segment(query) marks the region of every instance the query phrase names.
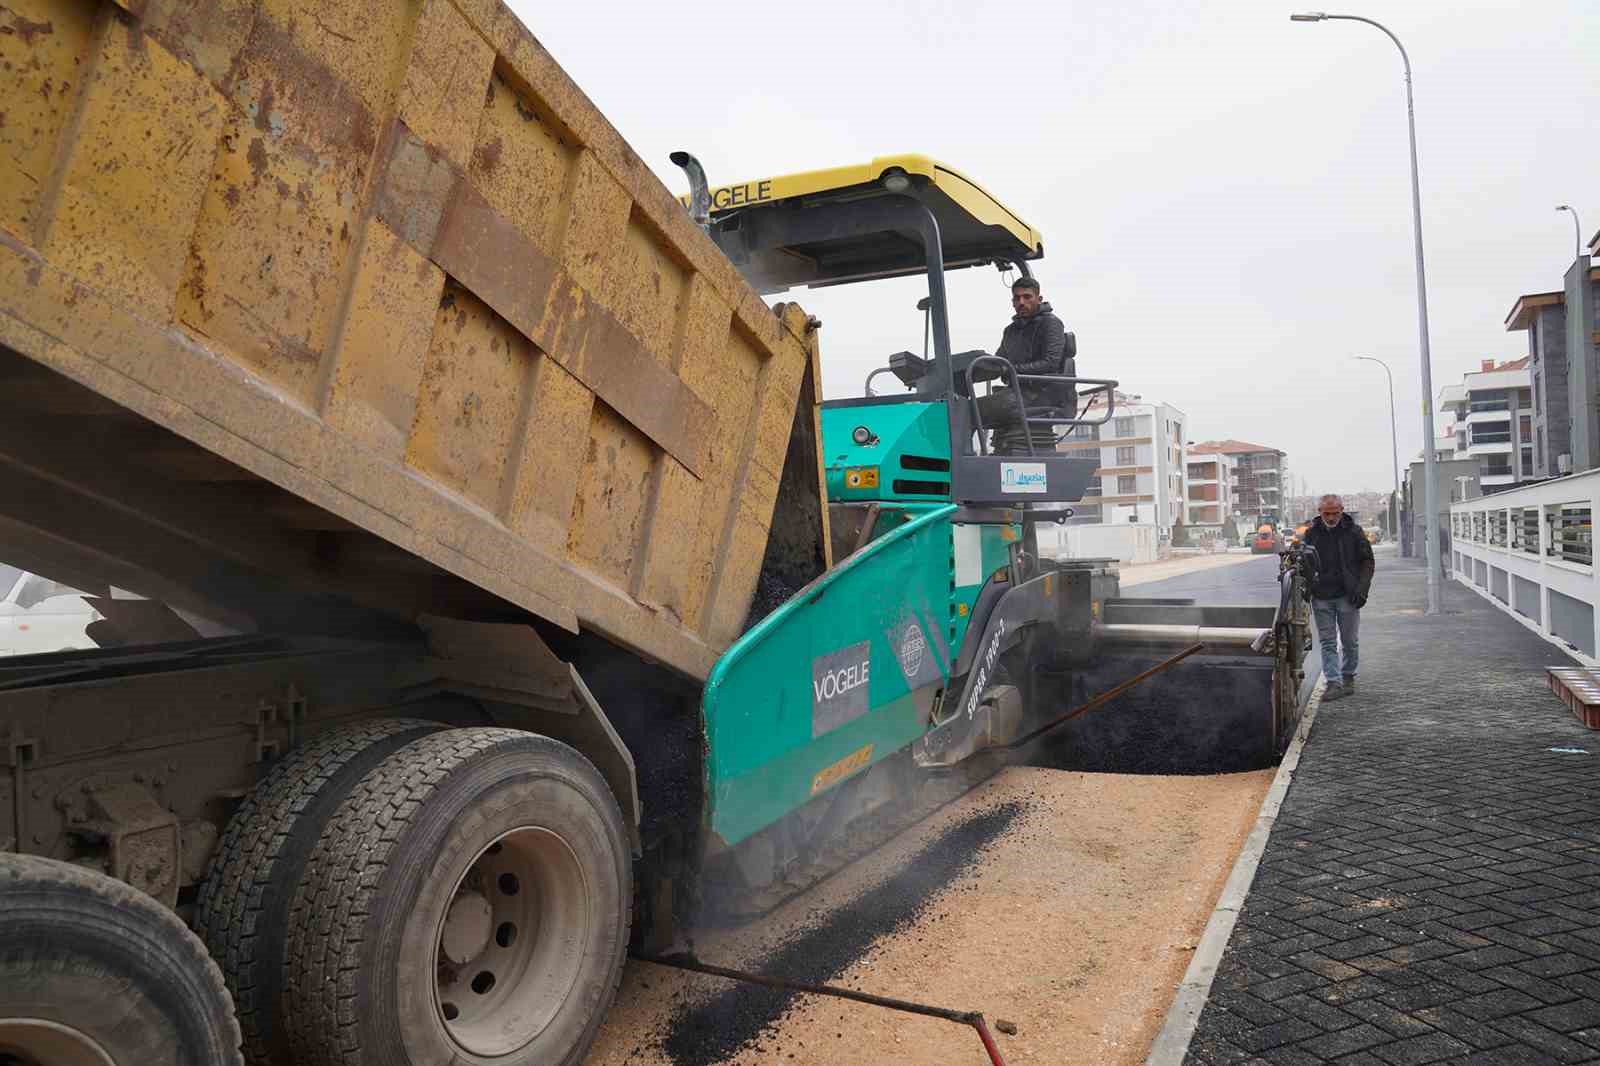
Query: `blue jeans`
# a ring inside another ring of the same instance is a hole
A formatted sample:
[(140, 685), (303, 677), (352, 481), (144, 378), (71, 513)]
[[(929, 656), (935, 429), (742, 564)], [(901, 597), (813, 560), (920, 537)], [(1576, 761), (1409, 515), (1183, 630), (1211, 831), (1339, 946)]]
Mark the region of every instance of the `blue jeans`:
[[(1359, 660), (1359, 609), (1344, 596), (1334, 599), (1313, 599), (1312, 606), (1320, 644), (1324, 675), (1330, 684), (1356, 676)], [(1343, 658), (1342, 669), (1339, 644), (1343, 644)]]

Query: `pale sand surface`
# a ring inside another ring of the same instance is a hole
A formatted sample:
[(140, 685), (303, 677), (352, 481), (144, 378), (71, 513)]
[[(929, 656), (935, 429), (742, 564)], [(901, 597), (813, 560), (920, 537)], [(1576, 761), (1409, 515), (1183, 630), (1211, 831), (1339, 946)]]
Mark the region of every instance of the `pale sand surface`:
[[(1112, 1066), (1142, 1062), (1272, 778), (1273, 770), (1209, 777), (1139, 777), (1013, 766), (853, 865), (760, 921), (700, 938), (695, 950), (707, 962), (758, 969), (773, 953), (838, 935), (868, 944), (829, 982), (1015, 1022), (1017, 1035), (996, 1035), (1007, 1061)], [(684, 1051), (682, 1016), (694, 1005), (725, 994), (731, 986), (723, 980), (632, 962), (588, 1066), (654, 1066), (690, 1062), (817, 1064), (987, 1063), (972, 1029), (829, 998), (796, 998), (758, 1038), (728, 1059)], [(1004, 826), (949, 885), (934, 891), (919, 912), (875, 940), (872, 929), (830, 929), (830, 920), (862, 924), (859, 902), (887, 877), (905, 876), (909, 858), (946, 862), (952, 856), (927, 846), (982, 820)], [(680, 1058), (663, 1052), (662, 1043), (676, 1031)], [(1020, 811), (1008, 824), (995, 811)]]

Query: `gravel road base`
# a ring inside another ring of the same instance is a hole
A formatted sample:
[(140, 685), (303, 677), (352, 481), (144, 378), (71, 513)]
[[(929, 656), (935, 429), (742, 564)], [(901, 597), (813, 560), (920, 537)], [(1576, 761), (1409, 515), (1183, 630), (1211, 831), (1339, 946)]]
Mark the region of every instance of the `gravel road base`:
[[(701, 940), (695, 950), (707, 962), (830, 982), (1016, 1022), (1018, 1034), (998, 1036), (1008, 1062), (1131, 1064), (1142, 1062), (1269, 783), (1273, 771), (1202, 777), (1128, 776), (1018, 767), (1007, 770), (845, 871), (760, 921)], [(858, 1064), (987, 1062), (976, 1035), (965, 1027), (833, 999), (773, 997), (768, 991), (633, 962), (588, 1066), (706, 1066), (712, 1063)]]

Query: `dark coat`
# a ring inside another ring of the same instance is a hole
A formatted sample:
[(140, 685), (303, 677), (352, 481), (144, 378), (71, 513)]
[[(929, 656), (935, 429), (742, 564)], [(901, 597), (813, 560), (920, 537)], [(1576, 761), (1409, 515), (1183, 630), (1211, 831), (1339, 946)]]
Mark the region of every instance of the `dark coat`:
[[(1044, 302), (1033, 316), (1026, 318), (1018, 315), (1005, 327), (1000, 344), (995, 354), (1009, 360), (1019, 374), (1046, 374), (1071, 376), (1075, 374), (1075, 359), (1069, 358), (1066, 334), (1063, 322), (1054, 314), (1050, 303)], [(1023, 382), (1023, 394), (1026, 404), (1031, 407), (1046, 406), (1061, 407), (1075, 413), (1075, 390), (1072, 385), (1035, 382)]]
[[(1324, 599), (1339, 595), (1349, 597), (1359, 607), (1366, 602), (1375, 570), (1375, 560), (1370, 541), (1349, 514), (1344, 514), (1336, 526), (1330, 530), (1319, 517), (1313, 520), (1303, 539), (1318, 552), (1319, 576), (1313, 587), (1313, 596)], [(1340, 586), (1337, 590), (1330, 588), (1335, 578)]]

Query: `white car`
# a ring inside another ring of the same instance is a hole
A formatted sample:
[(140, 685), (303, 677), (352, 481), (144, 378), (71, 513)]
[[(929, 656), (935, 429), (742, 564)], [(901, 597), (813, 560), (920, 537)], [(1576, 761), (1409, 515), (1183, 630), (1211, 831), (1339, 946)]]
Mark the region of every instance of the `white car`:
[(0, 656), (24, 655), (72, 649), (89, 649), (99, 646), (87, 634), (87, 626), (103, 617), (85, 601), (83, 593), (47, 578), (0, 563)]

